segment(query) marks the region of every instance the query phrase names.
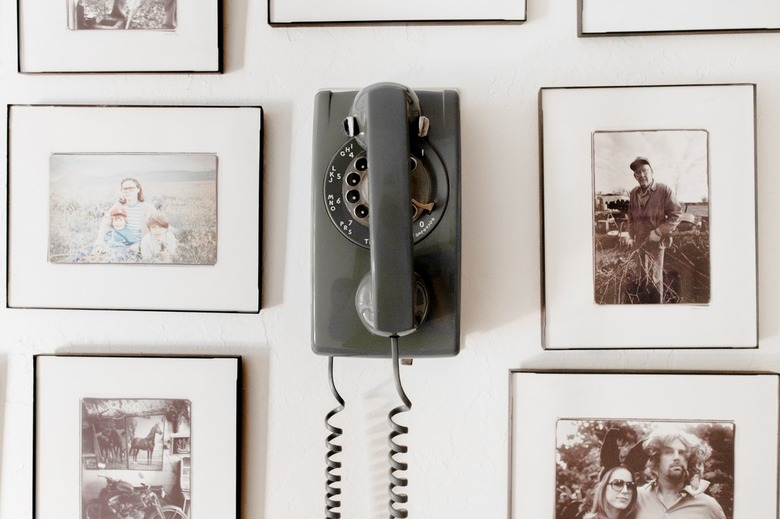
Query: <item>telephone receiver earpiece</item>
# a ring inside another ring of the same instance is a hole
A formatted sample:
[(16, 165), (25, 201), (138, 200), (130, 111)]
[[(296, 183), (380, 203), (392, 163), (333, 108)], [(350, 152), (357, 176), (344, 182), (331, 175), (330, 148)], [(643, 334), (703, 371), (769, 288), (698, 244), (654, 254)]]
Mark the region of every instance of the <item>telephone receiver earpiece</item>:
[[(415, 318), (415, 307), (419, 302), (418, 284), (422, 283), (415, 275), (413, 265), (413, 241), (410, 208), (411, 199), (410, 131), (419, 136), (422, 131), (427, 134), (427, 120), (422, 116), (418, 96), (407, 87), (393, 83), (379, 83), (362, 89), (355, 97), (349, 114), (344, 123), (345, 130), (365, 148), (370, 175), (368, 184), (370, 255), (370, 273), (361, 281), (356, 298), (357, 312), (371, 333), (382, 336), (401, 336), (413, 332), (421, 322)], [(372, 315), (370, 322), (363, 319), (365, 315)], [(370, 305), (361, 307), (361, 301)]]
[(344, 133), (349, 137), (353, 137), (366, 149), (366, 131), (370, 125), (367, 114), (365, 96), (378, 89), (390, 88), (403, 90), (406, 94), (407, 108), (407, 115), (410, 134), (415, 134), (419, 137), (425, 137), (428, 132), (430, 121), (426, 116), (422, 115), (418, 96), (414, 91), (402, 85), (394, 83), (379, 83), (365, 88), (359, 91), (354, 100), (349, 114), (344, 120)]

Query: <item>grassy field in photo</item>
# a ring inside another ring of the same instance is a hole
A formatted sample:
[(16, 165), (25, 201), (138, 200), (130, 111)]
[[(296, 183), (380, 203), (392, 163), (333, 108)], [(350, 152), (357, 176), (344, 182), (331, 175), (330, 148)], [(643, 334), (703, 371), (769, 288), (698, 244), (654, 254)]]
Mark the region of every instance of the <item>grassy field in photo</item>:
[[(174, 263), (183, 264), (208, 265), (215, 264), (217, 259), (217, 228), (216, 181), (198, 181), (184, 182), (180, 181), (173, 183), (143, 182), (146, 200), (167, 216), (178, 240), (177, 257)], [(72, 190), (68, 194), (62, 191), (52, 192), (50, 202), (49, 261), (55, 263), (72, 263), (74, 254), (97, 239), (101, 220), (116, 200), (97, 190), (85, 190), (77, 192)]]

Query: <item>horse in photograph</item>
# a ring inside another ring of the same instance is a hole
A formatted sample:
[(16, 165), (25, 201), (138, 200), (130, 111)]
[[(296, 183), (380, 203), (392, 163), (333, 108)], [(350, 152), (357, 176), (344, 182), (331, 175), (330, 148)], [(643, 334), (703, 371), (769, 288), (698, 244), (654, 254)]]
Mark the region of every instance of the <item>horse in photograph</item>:
[(155, 423), (154, 425), (146, 436), (142, 438), (136, 437), (132, 439), (130, 451), (130, 456), (132, 456), (133, 462), (138, 462), (137, 458), (139, 451), (143, 450), (147, 452), (147, 464), (151, 464), (152, 457), (155, 445), (156, 434), (163, 434), (159, 423)]
[(110, 428), (104, 433), (108, 439), (110, 452), (113, 459), (118, 462), (123, 461), (123, 440), (120, 433), (116, 428), (114, 424), (111, 424)]
[(103, 461), (110, 462), (114, 460), (114, 454), (109, 437), (107, 436), (105, 432), (98, 432), (96, 436), (100, 452), (100, 456)]

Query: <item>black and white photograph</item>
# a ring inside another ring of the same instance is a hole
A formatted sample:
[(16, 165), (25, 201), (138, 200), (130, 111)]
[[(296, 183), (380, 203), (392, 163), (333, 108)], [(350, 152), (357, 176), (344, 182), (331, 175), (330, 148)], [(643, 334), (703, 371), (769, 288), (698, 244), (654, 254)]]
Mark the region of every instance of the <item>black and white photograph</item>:
[(221, 30), (222, 2), (216, 0), (182, 1), (176, 0), (65, 0), (54, 2), (34, 0), (18, 0), (13, 4), (18, 5), (18, 37), (17, 70), (22, 74), (103, 72), (116, 73), (222, 73), (223, 59)]
[(165, 30), (172, 31), (176, 29), (177, 0), (69, 0), (68, 5), (68, 25), (70, 29), (76, 30), (99, 29), (116, 29)]
[(711, 372), (515, 370), (510, 372), (510, 519), (738, 519), (778, 516), (777, 471), (780, 374), (753, 372)]
[(65, 515), (85, 519), (188, 519), (193, 516), (239, 518), (240, 503), (237, 498), (240, 484), (238, 457), (241, 434), (239, 420), (241, 376), (240, 357), (217, 356), (199, 357), (60, 355), (37, 355), (34, 360), (35, 396), (35, 414), (33, 438), (35, 466), (33, 482), (36, 518), (51, 519)]
[(734, 442), (735, 428), (733, 422), (679, 422), (633, 419), (559, 419), (556, 428), (556, 490), (555, 519), (656, 519), (664, 517), (686, 517), (734, 519)]
[(49, 261), (53, 263), (106, 263), (117, 264), (136, 263), (214, 265), (217, 260), (217, 156), (212, 154), (53, 154), (50, 159), (50, 192)]
[(597, 304), (707, 304), (710, 299), (710, 278), (709, 237), (710, 232), (708, 134), (706, 130), (653, 130), (649, 131), (599, 131), (593, 133), (594, 225), (594, 296)]
[(178, 452), (173, 448), (174, 434), (185, 434), (189, 437), (191, 430), (191, 404), (189, 400), (171, 399), (125, 399), (85, 398), (81, 400), (82, 488), (83, 517), (90, 519), (121, 517), (186, 519), (188, 515), (184, 513), (185, 495), (189, 499), (189, 482), (180, 480), (184, 456), (191, 460), (192, 452)]
[(598, 349), (755, 348), (758, 343), (758, 314), (755, 85), (749, 84), (600, 87), (553, 87), (540, 89), (541, 190), (542, 194), (542, 342), (546, 349)]
[(759, 31), (776, 30), (780, 27), (780, 5), (772, 0), (744, 0), (737, 2), (730, 0), (656, 0), (652, 2), (645, 2), (638, 0), (579, 0), (580, 9), (579, 28), (579, 36), (604, 36), (650, 34), (713, 32)]

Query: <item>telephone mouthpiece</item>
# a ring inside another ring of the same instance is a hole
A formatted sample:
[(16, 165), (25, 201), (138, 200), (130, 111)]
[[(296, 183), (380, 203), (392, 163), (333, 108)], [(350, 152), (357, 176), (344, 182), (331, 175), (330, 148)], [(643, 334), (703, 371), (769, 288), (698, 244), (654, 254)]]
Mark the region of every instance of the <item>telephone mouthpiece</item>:
[(424, 321), (427, 316), (429, 305), (429, 295), (425, 284), (417, 273), (414, 274), (415, 279), (413, 301), (414, 327), (408, 330), (397, 331), (379, 330), (376, 325), (374, 299), (371, 280), (371, 272), (369, 272), (362, 279), (358, 286), (355, 297), (355, 306), (359, 317), (364, 326), (373, 334), (386, 337), (393, 336), (405, 336), (415, 331)]

